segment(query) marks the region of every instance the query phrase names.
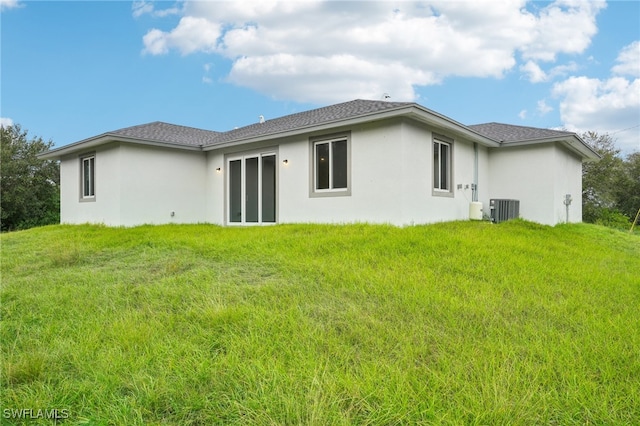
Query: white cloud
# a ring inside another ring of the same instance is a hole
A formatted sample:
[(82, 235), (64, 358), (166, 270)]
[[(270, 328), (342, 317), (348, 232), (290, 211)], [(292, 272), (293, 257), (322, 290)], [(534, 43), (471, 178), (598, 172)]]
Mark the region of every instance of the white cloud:
[(12, 119), (11, 118), (1, 117), (0, 118), (0, 127), (8, 127), (13, 125), (14, 123)]
[(137, 18), (145, 14), (149, 14), (153, 12), (154, 11), (154, 7), (152, 3), (144, 1), (134, 1), (132, 4), (133, 15), (136, 19)]
[(134, 18), (138, 18), (143, 15), (148, 14), (154, 17), (163, 17), (171, 15), (176, 15), (181, 12), (181, 8), (176, 5), (176, 6), (170, 8), (158, 10), (155, 7), (154, 2), (142, 0), (143, 1), (133, 1), (132, 6), (132, 14)]
[(606, 1), (558, 0), (540, 10), (536, 20), (536, 25), (528, 29), (532, 32), (532, 40), (520, 49), (525, 59), (548, 61), (554, 61), (558, 53), (572, 54), (583, 53), (590, 44), (591, 39), (597, 32), (596, 17), (600, 10), (606, 8)]
[(0, 11), (4, 11), (10, 9), (21, 7), (22, 7), (22, 3), (21, 3), (17, 0), (0, 0)]
[(394, 100), (413, 99), (415, 95), (412, 84), (427, 84), (435, 80), (432, 74), (409, 68), (399, 63), (381, 64), (371, 62), (349, 55), (339, 55), (326, 57), (279, 54), (253, 58), (247, 57), (237, 60), (228, 79), (234, 83), (266, 93), (274, 87), (280, 86), (277, 93), (278, 97), (304, 102), (310, 99), (316, 102), (325, 103), (335, 102), (337, 95), (346, 99), (360, 98), (371, 99), (379, 99), (383, 93), (390, 93)]
[(154, 29), (146, 33), (143, 38), (143, 42), (145, 46), (143, 53), (149, 53), (155, 55), (163, 54), (168, 53), (169, 49), (168, 37), (161, 31), (156, 29)]
[[(578, 132), (591, 131), (596, 131), (600, 133), (613, 133), (620, 130), (637, 126), (640, 118), (638, 111), (640, 111), (640, 79), (629, 80), (625, 78), (617, 76), (602, 80), (583, 76), (571, 77), (564, 81), (555, 84), (553, 88), (553, 94), (561, 99), (560, 106), (561, 119), (567, 129)], [(618, 145), (622, 151), (627, 152), (640, 148), (638, 144), (640, 136), (637, 132), (626, 132), (616, 135)]]
[(212, 66), (210, 63), (207, 63), (203, 65), (204, 74), (202, 78), (202, 82), (206, 84), (211, 84), (214, 82), (213, 81), (209, 74), (211, 70)]
[(570, 63), (563, 65), (556, 66), (551, 69), (548, 75), (552, 78), (560, 77), (560, 76), (564, 77), (570, 73), (578, 70), (578, 65), (574, 62), (570, 62)]
[(554, 110), (551, 106), (547, 105), (546, 100), (542, 99), (544, 100), (539, 100), (537, 103), (537, 110), (540, 114), (541, 115), (545, 115), (550, 112)]
[(612, 73), (619, 75), (627, 75), (633, 77), (640, 77), (640, 41), (636, 41), (622, 49), (616, 61), (619, 63), (612, 68)]
[(525, 108), (523, 111), (522, 109), (518, 115), (518, 116), (520, 119), (525, 120), (527, 116), (527, 111)]
[[(360, 97), (379, 98), (383, 92), (390, 93), (394, 100), (416, 100), (415, 86), (439, 84), (444, 78), (452, 76), (500, 78), (516, 66), (518, 53), (528, 61), (521, 70), (533, 81), (546, 81), (557, 74), (543, 71), (536, 62), (554, 60), (559, 53), (581, 53), (586, 49), (597, 30), (594, 19), (605, 3), (561, 0), (538, 7), (523, 0), (441, 1), (420, 2), (408, 1), (367, 1), (347, 2), (314, 0), (288, 1), (266, 0), (262, 1), (232, 1), (186, 2), (181, 10), (182, 17), (176, 27), (168, 31), (151, 28), (143, 38), (145, 54), (159, 55), (174, 50), (184, 55), (199, 52), (221, 55), (233, 61), (228, 80), (274, 97), (309, 102), (336, 102)], [(133, 13), (151, 13), (147, 3), (140, 3)]]
[[(617, 58), (617, 64), (611, 69), (612, 75), (609, 79), (590, 78), (583, 76), (569, 78), (554, 85), (553, 94), (561, 99), (560, 106), (561, 119), (567, 129), (580, 132), (592, 130), (601, 133), (615, 134), (618, 145), (622, 151), (628, 153), (634, 150), (640, 150), (640, 133), (637, 127), (640, 123), (640, 55), (638, 51), (640, 47), (640, 43), (636, 41), (622, 48)], [(622, 132), (623, 128), (631, 130)]]
[(215, 52), (220, 30), (220, 25), (211, 22), (204, 18), (187, 16), (182, 18), (177, 27), (173, 29), (169, 34), (156, 29), (151, 30), (142, 38), (145, 46), (144, 53), (149, 53), (154, 55), (167, 53), (171, 49), (177, 49), (184, 55), (200, 51), (209, 53)]
[(526, 79), (533, 83), (547, 82), (556, 78), (565, 76), (571, 72), (576, 71), (578, 67), (574, 61), (567, 64), (556, 66), (550, 69), (549, 72), (545, 72), (538, 64), (533, 61), (529, 60), (525, 64), (520, 66), (520, 71), (523, 72)]
[(176, 47), (184, 54), (192, 53), (197, 51), (214, 52), (216, 47), (218, 37), (220, 30), (220, 26), (211, 22), (204, 18), (190, 17), (181, 18), (179, 25), (172, 31), (168, 40), (170, 43), (169, 47)]
[(543, 82), (547, 81), (548, 77), (546, 73), (542, 70), (538, 64), (533, 61), (529, 60), (527, 63), (521, 66), (520, 69), (525, 75), (530, 82), (534, 83)]

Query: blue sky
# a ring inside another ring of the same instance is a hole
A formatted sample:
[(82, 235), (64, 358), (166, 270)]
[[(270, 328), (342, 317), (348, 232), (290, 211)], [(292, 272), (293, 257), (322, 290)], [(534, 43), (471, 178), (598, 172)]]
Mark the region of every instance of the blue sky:
[(1, 26), (1, 123), (18, 123), (33, 136), (39, 136), (60, 146), (116, 129), (154, 121), (159, 121), (221, 131), (257, 122), (259, 114), (271, 118), (357, 98), (381, 99), (386, 92), (393, 101), (414, 101), (467, 125), (492, 121), (547, 128), (562, 128), (578, 132), (590, 130), (611, 134), (624, 155), (640, 149), (640, 1), (594, 2), (567, 0), (549, 2), (505, 1), (293, 1), (123, 2), (2, 0)]

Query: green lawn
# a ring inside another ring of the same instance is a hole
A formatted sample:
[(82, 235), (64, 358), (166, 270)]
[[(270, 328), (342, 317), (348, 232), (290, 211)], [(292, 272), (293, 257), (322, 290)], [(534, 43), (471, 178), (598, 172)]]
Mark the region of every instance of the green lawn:
[(62, 409), (66, 424), (165, 424), (188, 425), (232, 424), (379, 425), (408, 424), (558, 424), (635, 424), (640, 418), (640, 236), (591, 225), (540, 226), (518, 220), (497, 225), (482, 222), (459, 222), (402, 228), (367, 225), (324, 226), (303, 225), (239, 228), (202, 225), (119, 228), (92, 226), (53, 226), (2, 235), (1, 345), (2, 359), (0, 398), (3, 424), (53, 424), (49, 420), (13, 415), (11, 409), (30, 409), (33, 417), (41, 410)]

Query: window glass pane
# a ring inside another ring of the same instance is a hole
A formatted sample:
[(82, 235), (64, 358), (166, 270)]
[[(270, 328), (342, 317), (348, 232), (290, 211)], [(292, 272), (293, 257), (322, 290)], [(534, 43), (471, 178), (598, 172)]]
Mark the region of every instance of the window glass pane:
[(89, 158), (88, 161), (89, 176), (88, 179), (88, 195), (93, 197), (94, 193), (94, 158)]
[(82, 161), (82, 173), (83, 177), (82, 184), (82, 193), (83, 197), (92, 197), (95, 195), (94, 188), (94, 179), (95, 175), (94, 170), (94, 164), (95, 158), (91, 157), (89, 158), (84, 158)]
[(440, 160), (439, 162), (440, 155), (439, 150), (440, 144), (434, 141), (433, 147), (433, 151), (434, 159), (433, 163), (434, 183), (434, 188), (440, 189)]
[(83, 170), (83, 196), (85, 197), (89, 196), (89, 163), (88, 159), (84, 159), (82, 160)]
[(246, 215), (245, 222), (258, 222), (258, 189), (259, 185), (258, 178), (258, 158), (256, 157), (245, 159), (246, 177), (245, 189), (246, 195)]
[(276, 211), (275, 206), (275, 188), (276, 190), (275, 181), (275, 155), (269, 155), (262, 158), (262, 222), (275, 222), (275, 215)]
[(320, 143), (316, 145), (315, 159), (316, 175), (316, 189), (329, 189), (329, 143)]
[(241, 160), (229, 161), (229, 222), (242, 222), (242, 167)]
[(441, 164), (441, 168), (440, 177), (441, 175), (440, 189), (445, 190), (449, 190), (449, 146), (445, 144), (441, 144), (441, 159), (440, 157)]
[(333, 188), (347, 188), (347, 143), (346, 139), (341, 141), (336, 141), (332, 143), (332, 168)]
[(91, 157), (93, 158), (90, 158), (90, 196), (95, 196), (95, 157)]

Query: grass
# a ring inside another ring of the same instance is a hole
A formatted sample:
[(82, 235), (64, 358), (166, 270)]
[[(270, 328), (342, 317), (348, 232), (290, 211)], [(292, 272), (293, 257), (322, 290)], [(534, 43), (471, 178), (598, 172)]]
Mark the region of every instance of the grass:
[(521, 221), (499, 224), (460, 222), (402, 228), (366, 225), (282, 225), (270, 227), (226, 228), (205, 225), (142, 227), (123, 229), (94, 226), (53, 226), (2, 235), (1, 345), (2, 359), (0, 399), (4, 424), (51, 424), (51, 420), (9, 416), (8, 409), (69, 410), (65, 424), (107, 425), (114, 424), (307, 424), (311, 425), (392, 424), (634, 424), (640, 416), (640, 237), (592, 225), (543, 226)]

